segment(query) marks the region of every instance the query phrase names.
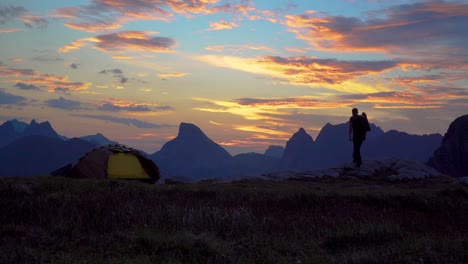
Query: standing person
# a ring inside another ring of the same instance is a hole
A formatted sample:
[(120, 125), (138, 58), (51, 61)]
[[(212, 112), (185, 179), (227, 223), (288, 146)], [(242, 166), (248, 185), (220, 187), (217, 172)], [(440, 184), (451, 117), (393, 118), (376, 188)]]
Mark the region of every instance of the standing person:
[(352, 115), (349, 121), (349, 140), (353, 142), (353, 161), (358, 168), (362, 165), (362, 160), (360, 151), (362, 144), (366, 137), (366, 132), (370, 130), (370, 127), (365, 113), (362, 115), (358, 115), (358, 109), (353, 107), (352, 111)]

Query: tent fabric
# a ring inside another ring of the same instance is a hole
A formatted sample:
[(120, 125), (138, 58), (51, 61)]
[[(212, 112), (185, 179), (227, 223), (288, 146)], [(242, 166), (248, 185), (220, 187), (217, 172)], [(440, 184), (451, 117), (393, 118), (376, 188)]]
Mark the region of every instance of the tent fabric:
[(84, 155), (79, 161), (72, 169), (72, 177), (81, 178), (107, 178), (106, 172), (107, 166), (107, 162), (108, 158), (112, 153), (109, 148), (105, 147), (101, 147), (90, 152)]
[(107, 171), (108, 178), (129, 178), (146, 179), (150, 179), (137, 157), (132, 153), (117, 153), (110, 155), (108, 162)]
[(140, 180), (145, 182), (154, 183), (160, 178), (159, 169), (155, 163), (136, 150), (122, 145), (109, 145), (95, 149), (85, 154), (71, 170), (70, 176), (76, 178), (98, 178), (119, 179)]

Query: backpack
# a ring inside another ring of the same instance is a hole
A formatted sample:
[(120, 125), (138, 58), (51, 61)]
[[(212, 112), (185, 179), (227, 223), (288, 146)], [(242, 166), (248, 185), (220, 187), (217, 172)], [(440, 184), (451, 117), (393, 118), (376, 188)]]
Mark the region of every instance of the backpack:
[(362, 115), (364, 123), (365, 131), (367, 132), (371, 130), (370, 124), (369, 124), (366, 113), (364, 112), (363, 111)]

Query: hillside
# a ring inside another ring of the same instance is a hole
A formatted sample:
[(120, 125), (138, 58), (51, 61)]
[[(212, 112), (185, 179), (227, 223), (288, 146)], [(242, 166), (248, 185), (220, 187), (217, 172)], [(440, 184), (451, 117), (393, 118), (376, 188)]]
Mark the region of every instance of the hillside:
[(247, 180), (224, 184), (214, 183), (150, 185), (134, 182), (95, 180), (73, 180), (62, 178), (33, 177), (29, 178), (0, 178), (0, 210), (7, 213), (0, 214), (0, 263), (241, 263), (468, 263), (468, 188), (452, 182), (453, 178), (441, 177), (422, 180), (386, 181), (376, 178), (313, 178), (306, 180), (299, 178), (281, 181)]

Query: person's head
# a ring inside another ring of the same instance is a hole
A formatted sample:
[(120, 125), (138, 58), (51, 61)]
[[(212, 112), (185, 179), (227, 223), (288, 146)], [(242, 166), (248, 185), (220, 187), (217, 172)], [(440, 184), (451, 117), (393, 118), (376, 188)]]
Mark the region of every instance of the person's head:
[(358, 113), (358, 109), (357, 108), (353, 108), (352, 110), (352, 114), (355, 115), (359, 114)]

